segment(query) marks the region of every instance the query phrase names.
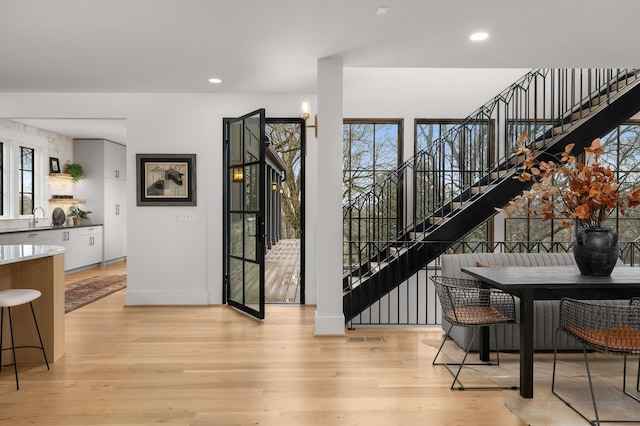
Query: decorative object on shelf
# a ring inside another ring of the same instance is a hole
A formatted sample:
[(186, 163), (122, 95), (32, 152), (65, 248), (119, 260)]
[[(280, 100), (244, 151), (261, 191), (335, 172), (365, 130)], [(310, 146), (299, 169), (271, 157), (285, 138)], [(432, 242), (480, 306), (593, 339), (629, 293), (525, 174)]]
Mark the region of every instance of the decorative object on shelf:
[(52, 213), (52, 222), (54, 226), (57, 226), (64, 225), (66, 220), (66, 216), (62, 208), (58, 207), (55, 207)]
[(60, 169), (59, 160), (58, 158), (51, 157), (49, 158), (50, 168), (50, 173), (54, 174), (58, 174), (60, 173)]
[(196, 206), (196, 154), (136, 154), (137, 176), (136, 174), (137, 200), (137, 206)]
[(83, 175), (83, 167), (79, 164), (68, 161), (65, 165), (65, 173), (68, 173), (72, 178), (74, 182), (78, 182)]
[(516, 197), (504, 209), (496, 209), (506, 216), (524, 207), (532, 215), (541, 216), (543, 221), (559, 218), (563, 218), (560, 225), (569, 229), (573, 220), (582, 228), (577, 230), (574, 245), (574, 255), (582, 275), (610, 275), (619, 254), (617, 234), (611, 229), (603, 227), (603, 223), (613, 209), (618, 209), (622, 215), (626, 214), (625, 207), (634, 208), (640, 205), (640, 188), (618, 182), (611, 168), (600, 163), (599, 158), (604, 151), (601, 146), (599, 138), (593, 140), (590, 146), (585, 148), (585, 162), (580, 164), (572, 153), (574, 144), (567, 145), (564, 151), (547, 161), (536, 160), (538, 152), (524, 146), (528, 136), (524, 133), (517, 141), (518, 148), (513, 152), (517, 156), (524, 156), (523, 164), (516, 178), (522, 182), (532, 182), (531, 189)]
[(76, 205), (74, 205), (69, 207), (68, 214), (69, 217), (73, 218), (73, 222), (75, 226), (80, 225), (82, 220), (87, 220), (89, 215), (93, 212), (91, 211), (86, 211), (81, 209)]

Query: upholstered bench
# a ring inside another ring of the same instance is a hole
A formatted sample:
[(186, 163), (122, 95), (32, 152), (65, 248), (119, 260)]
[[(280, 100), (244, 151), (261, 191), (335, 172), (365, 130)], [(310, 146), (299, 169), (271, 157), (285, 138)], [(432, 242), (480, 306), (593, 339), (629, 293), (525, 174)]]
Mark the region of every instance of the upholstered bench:
[[(573, 253), (473, 253), (471, 254), (446, 254), (441, 257), (441, 263), (442, 269), (440, 275), (444, 276), (462, 278), (472, 278), (463, 272), (460, 268), (475, 266), (520, 266), (524, 267), (547, 266), (560, 266), (575, 265)], [(555, 333), (559, 319), (559, 301), (534, 301), (534, 328), (535, 332), (534, 349), (541, 351), (552, 351), (555, 343)], [(519, 350), (519, 329), (517, 325), (506, 325), (496, 328), (498, 343), (500, 350), (515, 351)], [(467, 327), (453, 327), (449, 336), (462, 347), (466, 347), (472, 337)], [(581, 346), (561, 333), (559, 350), (580, 350)], [(450, 324), (443, 319), (442, 330), (448, 330)], [(477, 351), (479, 346), (477, 341), (472, 344), (471, 349)], [(492, 335), (490, 342), (493, 351), (495, 343)], [(516, 303), (516, 314), (519, 319), (519, 307)]]

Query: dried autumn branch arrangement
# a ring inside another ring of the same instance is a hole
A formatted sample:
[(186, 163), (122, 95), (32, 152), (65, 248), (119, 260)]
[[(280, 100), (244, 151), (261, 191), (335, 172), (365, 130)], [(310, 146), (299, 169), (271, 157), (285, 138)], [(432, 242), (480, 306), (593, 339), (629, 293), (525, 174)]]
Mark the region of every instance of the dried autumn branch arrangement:
[(547, 161), (536, 161), (537, 152), (526, 147), (527, 134), (523, 134), (517, 141), (518, 149), (514, 151), (515, 155), (524, 155), (524, 162), (516, 178), (522, 182), (532, 182), (532, 187), (516, 197), (503, 209), (497, 209), (506, 217), (518, 210), (524, 208), (532, 215), (541, 216), (543, 221), (559, 218), (563, 218), (561, 225), (567, 228), (571, 226), (572, 220), (576, 220), (584, 227), (600, 227), (611, 211), (617, 208), (623, 216), (626, 207), (634, 208), (640, 205), (640, 188), (633, 188), (621, 195), (621, 184), (615, 181), (615, 176), (610, 167), (602, 165), (599, 161), (599, 156), (604, 152), (601, 147), (599, 138), (593, 140), (590, 146), (585, 148), (586, 158), (584, 163), (579, 163), (571, 152), (575, 144), (567, 145), (562, 153)]

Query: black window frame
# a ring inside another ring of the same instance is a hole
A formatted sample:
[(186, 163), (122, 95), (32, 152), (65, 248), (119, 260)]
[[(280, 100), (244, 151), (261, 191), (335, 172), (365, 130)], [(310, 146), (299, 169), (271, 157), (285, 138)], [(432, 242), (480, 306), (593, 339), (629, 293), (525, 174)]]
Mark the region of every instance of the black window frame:
[[(35, 184), (35, 177), (36, 173), (35, 166), (35, 158), (36, 150), (30, 147), (20, 146), (19, 149), (19, 180), (20, 186), (18, 195), (20, 208), (19, 215), (27, 215), (32, 214), (35, 206), (36, 193)], [(31, 209), (25, 210), (25, 202), (27, 198), (26, 195), (31, 195)], [(31, 190), (30, 192), (25, 191), (25, 181), (30, 180)], [(25, 168), (25, 153), (30, 151), (30, 162), (28, 160)]]

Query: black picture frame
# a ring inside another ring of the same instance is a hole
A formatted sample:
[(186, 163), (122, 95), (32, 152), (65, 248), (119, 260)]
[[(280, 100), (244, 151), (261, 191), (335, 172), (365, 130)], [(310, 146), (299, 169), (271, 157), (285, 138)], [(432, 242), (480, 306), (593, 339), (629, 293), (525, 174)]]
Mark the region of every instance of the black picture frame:
[(50, 173), (53, 174), (57, 174), (61, 173), (59, 161), (59, 159), (54, 157), (50, 157), (49, 159), (50, 167)]
[(196, 191), (196, 154), (136, 154), (137, 206), (197, 206)]

